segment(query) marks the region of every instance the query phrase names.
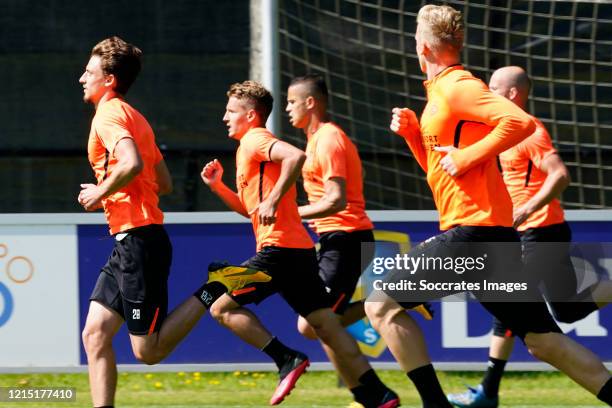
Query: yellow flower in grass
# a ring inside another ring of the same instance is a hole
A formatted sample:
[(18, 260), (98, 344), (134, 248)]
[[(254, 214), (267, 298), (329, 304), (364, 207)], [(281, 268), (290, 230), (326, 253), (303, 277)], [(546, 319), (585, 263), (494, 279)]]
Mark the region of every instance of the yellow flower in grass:
[(188, 385), (192, 383), (192, 380), (191, 379), (187, 379), (183, 382)]
[(154, 383), (154, 387), (158, 389), (163, 388), (163, 383), (162, 383), (158, 381)]
[(185, 373), (181, 371), (182, 372), (178, 372), (177, 375), (180, 377), (184, 377), (185, 375)]
[(149, 373), (148, 372), (145, 376), (146, 379), (150, 379), (153, 378), (153, 374)]
[(241, 375), (241, 372), (239, 371), (235, 371), (234, 373), (233, 371), (233, 376), (237, 377)]
[(194, 378), (198, 378), (201, 377), (201, 373), (199, 372), (195, 372), (192, 374)]
[(18, 385), (23, 386), (28, 385), (30, 383), (29, 379), (25, 378), (18, 380)]
[(211, 379), (213, 380), (210, 380), (207, 382), (211, 385), (219, 385), (220, 383), (220, 381), (215, 379)]

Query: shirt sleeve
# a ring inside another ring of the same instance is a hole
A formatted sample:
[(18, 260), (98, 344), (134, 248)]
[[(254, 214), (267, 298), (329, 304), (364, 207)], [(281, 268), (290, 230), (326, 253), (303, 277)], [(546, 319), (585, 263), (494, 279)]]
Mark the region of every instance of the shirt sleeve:
[(415, 126), (410, 132), (410, 134), (404, 138), (417, 162), (424, 171), (427, 172), (427, 154), (423, 145), (422, 137), (421, 132), (419, 128)]
[(241, 145), (250, 159), (259, 162), (267, 162), (271, 161), (270, 156), (271, 147), (279, 140), (272, 136), (269, 132), (263, 130), (261, 131), (252, 131), (245, 135), (241, 141)]
[(519, 144), (518, 148), (521, 154), (531, 160), (537, 168), (541, 168), (543, 161), (551, 155), (557, 153), (556, 149), (553, 147), (551, 139), (547, 131), (544, 126), (536, 121), (537, 128), (533, 134), (525, 140)]
[(492, 93), (482, 81), (471, 77), (460, 79), (449, 91), (449, 103), (455, 116), (464, 120), (480, 122), (492, 127), (492, 131), (480, 140), (462, 149), (451, 152), (452, 157), (459, 175), (473, 167), (495, 156), (520, 142), (534, 132), (535, 124), (529, 115), (512, 102), (501, 96)]
[(96, 116), (94, 126), (98, 137), (106, 149), (112, 154), (119, 140), (126, 138), (134, 138), (128, 126), (127, 118), (124, 112), (120, 110), (110, 109), (106, 109), (100, 116)]
[(324, 182), (333, 177), (340, 177), (346, 179), (347, 175), (346, 156), (346, 147), (343, 142), (341, 135), (335, 130), (323, 135), (319, 136), (319, 140), (317, 144), (316, 154), (317, 160), (321, 168), (322, 178)]

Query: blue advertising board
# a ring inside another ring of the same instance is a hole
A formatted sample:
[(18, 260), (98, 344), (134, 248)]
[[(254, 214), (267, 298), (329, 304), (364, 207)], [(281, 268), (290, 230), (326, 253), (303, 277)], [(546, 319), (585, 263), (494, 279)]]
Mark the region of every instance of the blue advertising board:
[[(204, 283), (208, 263), (215, 260), (227, 260), (233, 263), (240, 263), (254, 254), (255, 246), (252, 229), (249, 223), (171, 223), (166, 226), (174, 247), (172, 270), (169, 281), (169, 307), (170, 311)], [(425, 321), (418, 316), (427, 341), (431, 358), (435, 362), (486, 362), (491, 316), (476, 302), (437, 302), (433, 304), (437, 316), (431, 321)], [(270, 363), (266, 355), (246, 344), (206, 315), (187, 337), (163, 363), (211, 364), (216, 363)], [(98, 275), (112, 249), (113, 243), (105, 225), (78, 225), (80, 323), (83, 328), (88, 307), (88, 299)], [(328, 361), (317, 342), (302, 338), (296, 330), (297, 317), (279, 296), (273, 296), (257, 306), (250, 306), (267, 328), (287, 345), (305, 351), (314, 362)], [(612, 350), (609, 346), (609, 331), (612, 327), (612, 311), (604, 308), (578, 324), (561, 326), (566, 332), (607, 361), (612, 361)], [(399, 251), (439, 233), (437, 221), (375, 221), (377, 240), (396, 244)], [(612, 221), (571, 221), (574, 242), (612, 242)], [(393, 362), (393, 358), (384, 347), (376, 333), (362, 321), (349, 329), (376, 361)], [(118, 363), (137, 363), (132, 353), (126, 330), (124, 326), (114, 340)], [(512, 359), (517, 362), (535, 361), (521, 344), (517, 346)], [(86, 357), (81, 346), (81, 363), (86, 365)], [(612, 260), (602, 259), (600, 265), (609, 265)]]

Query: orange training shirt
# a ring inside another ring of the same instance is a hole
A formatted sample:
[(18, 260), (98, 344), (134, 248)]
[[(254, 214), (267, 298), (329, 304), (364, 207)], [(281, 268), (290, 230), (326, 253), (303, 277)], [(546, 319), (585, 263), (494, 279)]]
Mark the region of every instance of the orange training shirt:
[[(427, 181), (433, 193), (434, 200), (440, 215), (440, 229), (446, 230), (458, 225), (477, 226), (513, 226), (512, 203), (498, 168), (496, 156), (522, 140), (532, 133), (535, 125), (527, 114), (510, 101), (489, 91), (487, 86), (460, 65), (455, 65), (447, 68), (432, 79), (424, 82), (428, 101), (420, 119), (420, 126), (409, 130), (406, 140), (416, 159), (427, 174)], [(456, 146), (459, 150), (450, 152), (459, 174), (452, 178), (440, 165), (440, 161), (447, 153), (434, 151), (435, 146)]]
[(255, 128), (249, 130), (240, 140), (240, 145), (236, 154), (236, 163), (237, 171), (236, 181), (239, 199), (248, 213), (252, 212), (251, 219), (257, 243), (257, 251), (267, 246), (272, 246), (290, 248), (312, 248), (314, 245), (300, 218), (296, 201), (297, 195), (295, 185), (291, 187), (281, 199), (276, 212), (276, 222), (268, 226), (260, 225), (257, 211), (253, 211), (268, 195), (274, 187), (281, 173), (281, 164), (272, 162), (270, 158), (270, 151), (272, 147), (278, 140), (266, 128)]
[[(548, 174), (540, 170), (543, 161), (548, 157), (556, 153), (549, 135), (543, 124), (533, 116), (531, 116), (536, 124), (536, 131), (530, 136), (517, 145), (500, 154), (500, 161), (503, 172), (503, 178), (515, 208), (523, 206), (540, 190)], [(564, 212), (558, 199), (553, 199), (552, 201), (535, 212), (522, 224), (517, 228), (519, 231), (561, 223), (564, 221)]]
[(345, 179), (346, 208), (338, 213), (321, 218), (314, 219), (317, 234), (333, 231), (352, 231), (372, 229), (373, 225), (365, 211), (365, 201), (363, 195), (362, 166), (356, 147), (343, 131), (336, 124), (326, 123), (310, 136), (306, 148), (307, 159), (302, 170), (304, 182), (304, 188), (308, 195), (308, 199), (310, 203), (318, 202), (325, 194), (324, 183), (332, 177), (339, 177)]
[(130, 183), (105, 198), (102, 202), (106, 218), (110, 228), (110, 233), (114, 234), (134, 228), (151, 224), (163, 224), (163, 214), (158, 205), (159, 199), (157, 194), (158, 188), (156, 177), (155, 166), (162, 160), (162, 156), (155, 143), (155, 138), (152, 130), (146, 119), (136, 110), (120, 98), (113, 98), (99, 106), (92, 121), (88, 144), (88, 158), (97, 180), (98, 185), (111, 174), (117, 163), (117, 159), (114, 155), (115, 146), (122, 138), (129, 138), (133, 139), (137, 147), (143, 163), (143, 169)]

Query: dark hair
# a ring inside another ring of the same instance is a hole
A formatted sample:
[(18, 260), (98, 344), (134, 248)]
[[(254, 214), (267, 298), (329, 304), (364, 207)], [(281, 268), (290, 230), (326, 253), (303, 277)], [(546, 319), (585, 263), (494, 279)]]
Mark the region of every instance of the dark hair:
[(258, 114), (264, 125), (273, 108), (273, 98), (270, 92), (262, 85), (257, 82), (248, 80), (241, 83), (233, 83), (227, 93), (227, 97), (234, 97), (238, 99), (246, 99), (253, 104), (253, 108)]
[(321, 75), (315, 74), (308, 74), (293, 78), (289, 85), (290, 87), (299, 84), (303, 84), (307, 87), (307, 91), (309, 96), (313, 96), (317, 100), (326, 104), (328, 100), (328, 91), (326, 83), (324, 79)]
[(137, 47), (126, 42), (117, 36), (114, 36), (101, 41), (92, 48), (91, 56), (99, 56), (101, 60), (101, 68), (105, 75), (114, 75), (116, 80), (115, 92), (125, 95), (135, 80), (141, 69), (141, 63), (142, 51)]

